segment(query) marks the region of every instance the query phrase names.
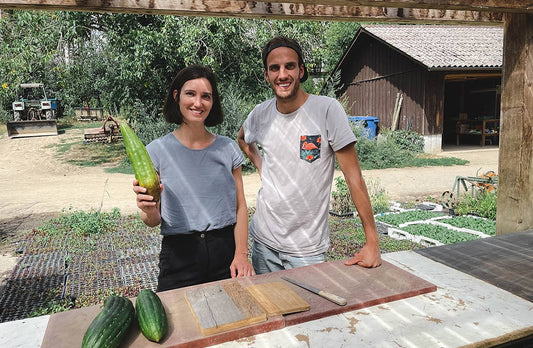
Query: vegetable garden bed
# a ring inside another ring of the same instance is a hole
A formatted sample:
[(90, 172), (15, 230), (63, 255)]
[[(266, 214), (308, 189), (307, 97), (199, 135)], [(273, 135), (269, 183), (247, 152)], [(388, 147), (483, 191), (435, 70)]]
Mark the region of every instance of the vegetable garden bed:
[[(140, 290), (148, 288), (155, 290), (157, 283), (158, 261), (161, 239), (158, 228), (149, 228), (143, 224), (138, 215), (122, 216), (117, 212), (105, 213), (92, 213), (74, 212), (65, 214), (38, 227), (20, 243), (21, 256), (0, 296), (0, 322), (23, 319), (30, 316), (41, 315), (101, 303), (103, 299), (112, 294), (135, 298)], [(495, 223), (489, 220), (470, 217), (452, 217), (433, 211), (414, 210), (376, 215), (381, 253), (418, 249), (429, 246), (453, 243), (473, 238), (487, 237), (495, 232)], [(359, 219), (330, 217), (330, 246), (325, 260), (331, 261), (350, 257), (361, 249), (365, 242), (365, 236)]]
[(449, 244), (489, 237), (495, 235), (495, 222), (490, 220), (471, 216), (451, 216), (436, 212), (420, 210), (408, 210), (408, 211), (380, 214), (375, 217), (378, 224), (384, 224), (388, 226), (388, 235), (396, 239), (405, 239), (420, 243), (425, 246), (435, 246)]

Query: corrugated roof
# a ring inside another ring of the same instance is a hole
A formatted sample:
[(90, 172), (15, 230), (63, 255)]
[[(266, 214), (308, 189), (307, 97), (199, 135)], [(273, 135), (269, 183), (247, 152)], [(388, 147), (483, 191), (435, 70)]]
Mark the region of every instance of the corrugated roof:
[(493, 26), (476, 26), (422, 25), (363, 25), (362, 29), (393, 47), (423, 64), (429, 69), (436, 70), (470, 68), (501, 68), (503, 60), (503, 27)]

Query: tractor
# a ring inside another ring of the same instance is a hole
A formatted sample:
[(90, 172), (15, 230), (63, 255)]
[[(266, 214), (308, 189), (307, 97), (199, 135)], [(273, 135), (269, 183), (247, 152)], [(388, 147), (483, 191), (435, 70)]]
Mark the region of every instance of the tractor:
[(59, 115), (59, 101), (55, 98), (48, 98), (43, 83), (26, 83), (21, 85), (17, 94), (17, 100), (12, 103), (14, 121), (6, 123), (9, 138), (17, 137), (38, 136), (51, 135), (57, 135), (57, 124), (56, 119)]

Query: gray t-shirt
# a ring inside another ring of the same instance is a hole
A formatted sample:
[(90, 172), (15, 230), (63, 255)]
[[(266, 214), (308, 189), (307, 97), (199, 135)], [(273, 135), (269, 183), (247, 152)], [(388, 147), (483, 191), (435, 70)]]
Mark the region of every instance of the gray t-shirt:
[(323, 96), (309, 95), (307, 101), (295, 112), (288, 114), (279, 113), (276, 108), (276, 100), (272, 99), (256, 106), (243, 125), (246, 143), (257, 142), (262, 148), (262, 186), (258, 193), (255, 212), (250, 227), (250, 233), (253, 238), (271, 248), (295, 256), (312, 256), (325, 252), (329, 246), (328, 214), (336, 151), (356, 141), (343, 108), (335, 99)]
[(186, 147), (171, 133), (170, 133), (147, 144), (147, 149), (156, 170), (159, 174), (163, 185), (161, 200), (161, 213), (162, 217), (161, 234), (166, 235), (185, 234), (200, 231), (208, 231), (221, 228), (236, 223), (236, 187), (232, 171), (242, 165), (244, 157), (234, 140), (227, 137), (218, 135), (213, 143), (206, 148), (197, 150)]

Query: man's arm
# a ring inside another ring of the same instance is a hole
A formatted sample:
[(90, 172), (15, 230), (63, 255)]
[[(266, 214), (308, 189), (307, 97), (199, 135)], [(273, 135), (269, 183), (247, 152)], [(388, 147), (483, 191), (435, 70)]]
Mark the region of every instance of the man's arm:
[(378, 267), (382, 263), (379, 246), (379, 239), (368, 192), (362, 174), (358, 158), (354, 147), (354, 143), (351, 143), (336, 152), (337, 160), (342, 171), (351, 195), (352, 199), (362, 223), (366, 238), (366, 242), (360, 252), (355, 254), (350, 260), (344, 264), (348, 265), (358, 264), (365, 267)]
[(241, 149), (244, 153), (250, 160), (254, 164), (258, 171), (261, 177), (262, 162), (262, 158), (256, 143), (249, 144), (245, 142), (244, 137), (244, 131), (243, 127), (241, 127), (238, 134), (238, 144)]

